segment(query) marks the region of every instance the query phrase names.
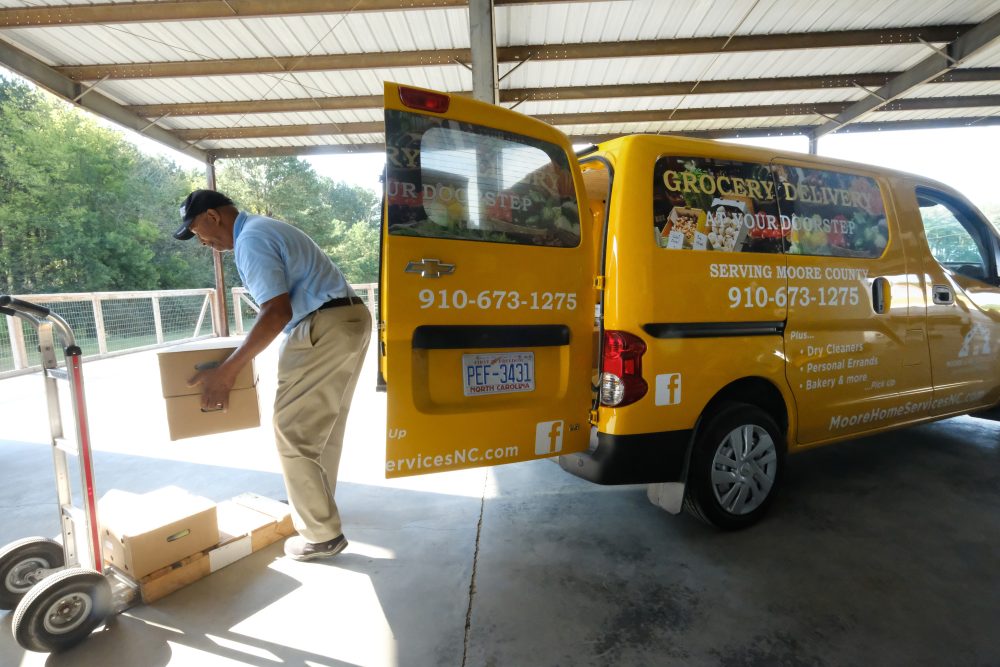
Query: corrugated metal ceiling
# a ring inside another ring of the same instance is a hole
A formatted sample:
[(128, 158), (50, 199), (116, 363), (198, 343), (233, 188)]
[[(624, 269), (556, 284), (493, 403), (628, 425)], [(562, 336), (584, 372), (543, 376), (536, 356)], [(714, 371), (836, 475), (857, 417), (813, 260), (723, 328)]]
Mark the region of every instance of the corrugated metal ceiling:
[[(471, 91), (469, 10), (457, 1), (407, 0), (408, 10), (386, 0), (284, 0), (268, 5), (237, 0), (199, 3), (215, 12), (208, 18), (181, 19), (190, 1), (153, 2), (66, 0), (0, 0), (0, 40), (7, 65), (37, 79), (39, 69), (67, 86), (47, 85), (68, 98), (90, 87), (136, 116), (135, 127), (150, 125), (154, 135), (208, 152), (255, 149), (254, 154), (321, 150), (322, 146), (372, 148), (381, 144), (379, 101), (357, 97), (380, 95), (385, 79), (452, 92)], [(502, 104), (552, 121), (580, 140), (633, 132), (709, 133), (719, 136), (813, 131), (899, 74), (914, 67), (976, 25), (995, 26), (1000, 0), (653, 0), (496, 0), (495, 21)], [(960, 125), (1000, 123), (1000, 40), (994, 40), (958, 64), (940, 82), (911, 85), (881, 110), (872, 110), (855, 120), (884, 127), (921, 121)], [(23, 53), (39, 60), (24, 72)], [(166, 64), (170, 69), (156, 73), (144, 67)], [(225, 102), (240, 103), (236, 109), (216, 106)], [(86, 9), (95, 20), (76, 19)], [(264, 103), (288, 102), (280, 109)]]

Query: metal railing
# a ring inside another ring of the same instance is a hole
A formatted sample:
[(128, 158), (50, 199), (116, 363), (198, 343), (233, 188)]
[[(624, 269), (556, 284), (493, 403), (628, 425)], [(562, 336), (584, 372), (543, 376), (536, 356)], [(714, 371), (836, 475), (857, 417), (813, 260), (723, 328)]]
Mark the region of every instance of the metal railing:
[[(67, 321), (73, 330), (86, 359), (97, 359), (156, 348), (219, 335), (213, 328), (215, 302), (213, 289), (14, 295), (18, 298), (48, 307)], [(22, 320), (0, 315), (0, 379), (39, 370), (41, 362), (36, 330), (23, 324)], [(236, 287), (231, 289), (232, 299), (227, 308), (230, 312), (233, 335), (244, 335), (260, 310), (243, 287)], [(363, 299), (374, 317), (378, 294), (378, 283), (352, 285), (356, 294)]]
[[(102, 358), (174, 344), (179, 342), (214, 336), (212, 311), (214, 290), (210, 289), (15, 295), (19, 298), (48, 307), (69, 323), (86, 358)], [(0, 318), (0, 378), (31, 372), (40, 369), (37, 334), (33, 328), (24, 326), (20, 319), (5, 316)]]
[[(231, 291), (234, 326), (233, 335), (243, 335), (246, 329), (253, 324), (260, 307), (254, 302), (245, 288), (241, 287), (233, 287)], [(373, 283), (351, 285), (354, 291), (365, 303), (372, 315), (373, 323), (375, 320), (375, 312), (378, 295), (378, 283)], [(245, 319), (249, 320), (249, 324), (245, 323)]]

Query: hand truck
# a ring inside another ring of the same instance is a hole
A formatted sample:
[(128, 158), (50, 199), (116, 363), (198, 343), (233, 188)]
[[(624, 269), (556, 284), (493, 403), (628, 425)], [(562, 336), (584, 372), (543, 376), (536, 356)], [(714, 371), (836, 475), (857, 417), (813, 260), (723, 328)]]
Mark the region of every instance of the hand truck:
[[(104, 563), (99, 532), (91, 447), (81, 366), (82, 352), (67, 321), (47, 308), (9, 296), (0, 296), (0, 313), (28, 322), (37, 330), (46, 392), (62, 537), (62, 542), (40, 537), (21, 539), (0, 548), (0, 609), (14, 609), (12, 630), (18, 644), (28, 650), (46, 652), (65, 650), (81, 642), (110, 617), (132, 606), (138, 599), (138, 585), (127, 576)], [(76, 441), (64, 436), (58, 380), (68, 381), (70, 402), (75, 423)], [(70, 479), (69, 456), (78, 456), (83, 508), (73, 506), (73, 486)], [(54, 331), (63, 343), (65, 368), (59, 369), (55, 349)]]

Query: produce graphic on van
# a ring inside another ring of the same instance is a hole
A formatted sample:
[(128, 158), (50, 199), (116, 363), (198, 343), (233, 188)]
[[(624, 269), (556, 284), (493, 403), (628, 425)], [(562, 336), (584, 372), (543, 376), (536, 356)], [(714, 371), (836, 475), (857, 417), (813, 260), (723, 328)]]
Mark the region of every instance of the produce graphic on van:
[(887, 224), (881, 194), (873, 178), (830, 171), (779, 165), (775, 171), (778, 187), (778, 201), (783, 223), (787, 217), (791, 231), (789, 253), (794, 254), (868, 258), (881, 256), (887, 242)]
[[(867, 258), (880, 256), (887, 242), (887, 226), (880, 192), (873, 178), (778, 164), (768, 165), (707, 158), (664, 157), (658, 160), (654, 173), (654, 221), (661, 247), (672, 249), (706, 249), (729, 252), (777, 253)], [(705, 233), (707, 242), (704, 246), (694, 244), (697, 232)]]

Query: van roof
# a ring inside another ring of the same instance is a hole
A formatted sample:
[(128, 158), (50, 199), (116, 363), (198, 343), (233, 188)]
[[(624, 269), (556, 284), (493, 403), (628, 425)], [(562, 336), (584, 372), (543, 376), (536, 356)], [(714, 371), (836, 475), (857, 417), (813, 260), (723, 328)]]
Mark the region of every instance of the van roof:
[(923, 184), (959, 195), (951, 186), (921, 175), (868, 164), (819, 155), (748, 145), (708, 139), (702, 139), (666, 134), (634, 134), (619, 137), (603, 142), (598, 146), (599, 150), (619, 154), (627, 145), (637, 142), (659, 146), (664, 153), (678, 153), (705, 156), (717, 156), (723, 153), (730, 158), (744, 159), (750, 161), (769, 161), (775, 159), (786, 159), (813, 164), (819, 167), (840, 166), (846, 168), (871, 172), (885, 176), (918, 181)]

